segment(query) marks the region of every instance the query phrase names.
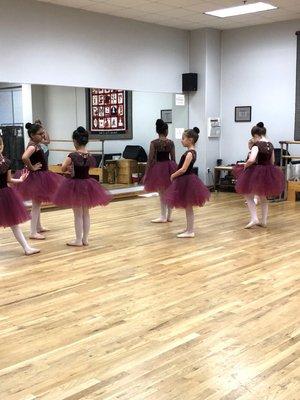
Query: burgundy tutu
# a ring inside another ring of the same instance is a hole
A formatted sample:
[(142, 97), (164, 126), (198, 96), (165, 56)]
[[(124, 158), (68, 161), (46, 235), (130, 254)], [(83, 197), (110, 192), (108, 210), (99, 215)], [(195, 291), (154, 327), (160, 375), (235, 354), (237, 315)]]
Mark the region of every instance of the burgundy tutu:
[(9, 187), (4, 188), (0, 189), (0, 226), (5, 227), (11, 227), (22, 223), (30, 220), (30, 216), (24, 205), (20, 196), (16, 191)]
[[(65, 178), (57, 174), (47, 170), (48, 171), (40, 171), (30, 172), (26, 180), (17, 186), (16, 189), (20, 194), (23, 200), (33, 200), (40, 203), (51, 203), (58, 188), (62, 183), (65, 179)], [(19, 170), (16, 174), (16, 178), (20, 174)]]
[(281, 169), (274, 165), (271, 164), (267, 165), (254, 165), (242, 171), (237, 180), (235, 189), (237, 193), (241, 194), (246, 195), (271, 196), (277, 196), (283, 192), (285, 187), (285, 180), (284, 175)]
[(104, 206), (108, 204), (112, 198), (108, 191), (103, 188), (97, 181), (91, 178), (85, 179), (73, 179), (69, 178), (64, 180), (56, 193), (53, 201), (55, 205), (66, 208), (70, 208), (85, 207), (90, 208), (98, 206)]
[(235, 179), (239, 179), (238, 178), (242, 173), (244, 170), (244, 164), (236, 164), (233, 168), (232, 173)]
[(165, 196), (165, 200), (169, 207), (182, 208), (186, 208), (189, 206), (203, 206), (210, 198), (210, 192), (207, 188), (198, 177), (198, 176), (193, 173), (189, 174), (180, 176), (173, 181), (171, 185), (167, 190)]
[(169, 161), (162, 161), (154, 163), (153, 165), (149, 167), (143, 179), (144, 186), (146, 191), (149, 192), (165, 190), (171, 185), (170, 177), (177, 169), (177, 165), (175, 161)]

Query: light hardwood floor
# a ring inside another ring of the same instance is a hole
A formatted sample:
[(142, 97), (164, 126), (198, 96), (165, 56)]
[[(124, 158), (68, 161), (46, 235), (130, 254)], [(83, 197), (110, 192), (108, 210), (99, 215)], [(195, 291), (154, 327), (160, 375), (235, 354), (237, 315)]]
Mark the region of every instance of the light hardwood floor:
[[(174, 236), (184, 224), (184, 212), (175, 210), (173, 224), (153, 225), (148, 221), (157, 215), (157, 198), (145, 198), (116, 202), (104, 209), (99, 208), (92, 211), (92, 227), (89, 247), (81, 249), (67, 248), (64, 243), (73, 236), (72, 211), (53, 210), (43, 213), (43, 223), (51, 229), (45, 242), (38, 243), (43, 251), (40, 255), (29, 257), (22, 256), (9, 231), (1, 229), (0, 262), (0, 400), (271, 400), (299, 400), (299, 300), (300, 232), (300, 203), (271, 203), (269, 229), (244, 230), (243, 226), (248, 222), (248, 214), (242, 199), (237, 194), (215, 194), (209, 205), (196, 211), (197, 238), (193, 239), (178, 239)], [(25, 224), (24, 231), (28, 234), (29, 225)]]

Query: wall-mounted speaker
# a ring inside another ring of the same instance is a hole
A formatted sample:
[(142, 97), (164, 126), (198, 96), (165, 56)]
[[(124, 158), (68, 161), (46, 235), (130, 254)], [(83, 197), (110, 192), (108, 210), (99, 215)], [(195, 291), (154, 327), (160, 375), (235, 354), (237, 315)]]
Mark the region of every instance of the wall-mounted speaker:
[(184, 73), (186, 74), (182, 74), (182, 91), (184, 92), (197, 91), (198, 87), (198, 74), (196, 73)]

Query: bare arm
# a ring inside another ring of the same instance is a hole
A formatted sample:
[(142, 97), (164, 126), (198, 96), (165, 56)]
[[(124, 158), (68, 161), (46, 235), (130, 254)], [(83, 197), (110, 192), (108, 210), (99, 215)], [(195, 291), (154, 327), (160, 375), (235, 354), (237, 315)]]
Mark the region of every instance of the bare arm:
[(35, 146), (29, 146), (25, 151), (22, 157), (22, 160), (26, 166), (27, 166), (30, 171), (36, 171), (42, 168), (41, 162), (34, 165), (31, 164), (30, 157), (35, 151)]
[(187, 157), (186, 155), (185, 161), (182, 167), (174, 173), (171, 176), (171, 181), (172, 181), (176, 178), (184, 174), (187, 170), (193, 159), (193, 156), (191, 152), (188, 152)]
[(253, 146), (252, 148), (248, 159), (244, 166), (245, 169), (249, 167), (255, 163), (256, 161), (256, 160), (258, 153), (258, 148), (257, 146)]
[(12, 184), (18, 184), (23, 182), (27, 179), (29, 172), (29, 171), (22, 173), (21, 177), (17, 179), (13, 178), (12, 177), (11, 170), (9, 170), (7, 176), (7, 183)]
[(275, 162), (275, 154), (274, 150), (273, 150), (271, 158), (271, 162), (274, 166)]
[(70, 169), (72, 162), (71, 158), (68, 156), (64, 161), (62, 165), (62, 172), (65, 173), (70, 172)]

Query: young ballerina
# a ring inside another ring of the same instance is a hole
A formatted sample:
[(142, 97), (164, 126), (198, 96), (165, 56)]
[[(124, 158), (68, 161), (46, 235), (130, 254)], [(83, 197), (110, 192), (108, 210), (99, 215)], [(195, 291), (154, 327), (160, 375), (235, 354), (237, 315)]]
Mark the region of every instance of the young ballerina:
[[(236, 180), (242, 172), (243, 172), (245, 163), (246, 162), (247, 162), (250, 156), (252, 147), (253, 147), (255, 143), (253, 138), (252, 138), (248, 140), (248, 149), (249, 151), (247, 156), (246, 161), (244, 162), (238, 163), (234, 166), (233, 170), (233, 174)], [(259, 198), (256, 194), (254, 197), (254, 202), (257, 206), (259, 202)], [(261, 122), (256, 125), (258, 126), (262, 126), (259, 124), (264, 124)], [(245, 199), (245, 204), (247, 204), (247, 202)]]
[(72, 137), (76, 151), (69, 154), (62, 165), (62, 171), (66, 173), (71, 173), (71, 178), (65, 180), (59, 188), (54, 199), (54, 203), (59, 206), (73, 209), (75, 230), (76, 236), (75, 240), (67, 243), (67, 245), (79, 247), (88, 245), (88, 238), (90, 227), (90, 221), (89, 208), (107, 205), (111, 199), (111, 195), (94, 179), (90, 178), (89, 173), (89, 168), (96, 165), (94, 157), (89, 154), (86, 148), (89, 140), (89, 133), (82, 127), (78, 127), (73, 133)]
[(23, 249), (26, 255), (32, 255), (40, 252), (40, 249), (32, 248), (28, 243), (25, 238), (19, 225), (24, 222), (30, 220), (30, 216), (23, 204), (23, 203), (18, 193), (8, 186), (8, 184), (18, 184), (26, 180), (28, 172), (22, 174), (18, 180), (11, 177), (10, 160), (3, 156), (2, 154), (4, 147), (2, 138), (0, 136), (0, 226), (5, 227), (3, 228), (9, 227), (12, 231), (16, 239)]
[(48, 164), (45, 158), (44, 153), (40, 145), (44, 139), (44, 131), (41, 125), (28, 123), (26, 125), (30, 141), (22, 157), (24, 163), (29, 172), (26, 182), (22, 183), (18, 186), (18, 190), (24, 200), (32, 200), (32, 213), (30, 239), (44, 240), (45, 236), (41, 233), (48, 231), (42, 227), (40, 219), (41, 203), (49, 203), (53, 202), (53, 198), (56, 191), (64, 178), (57, 174), (53, 173), (48, 170)]
[[(268, 210), (268, 205), (267, 196), (277, 196), (283, 192), (285, 184), (284, 175), (280, 168), (274, 165), (275, 158), (273, 145), (266, 137), (266, 129), (262, 122), (252, 128), (251, 133), (254, 143), (251, 150), (250, 156), (244, 166), (244, 169), (237, 179), (236, 186), (236, 192), (244, 195), (246, 199), (251, 218), (250, 222), (244, 227), (248, 229), (256, 226), (267, 227)], [(256, 205), (254, 199), (255, 196), (259, 196), (262, 212), (262, 218), (260, 223), (257, 214)]]
[(156, 122), (156, 131), (160, 138), (151, 141), (149, 155), (146, 172), (143, 180), (146, 192), (158, 192), (160, 199), (161, 214), (159, 218), (152, 220), (153, 223), (162, 223), (171, 222), (171, 208), (167, 207), (164, 196), (166, 190), (171, 184), (170, 176), (176, 171), (177, 167), (175, 160), (175, 149), (174, 142), (167, 138), (168, 132), (168, 125), (163, 120), (159, 119)]
[(195, 162), (197, 154), (195, 149), (195, 145), (199, 137), (199, 130), (196, 126), (195, 128), (186, 130), (182, 135), (182, 145), (188, 149), (182, 156), (176, 172), (171, 175), (172, 184), (166, 192), (165, 196), (166, 202), (169, 207), (184, 208), (186, 212), (187, 228), (176, 236), (179, 238), (192, 238), (195, 236), (194, 229), (194, 215), (193, 206), (202, 206), (210, 199), (210, 192), (198, 177), (192, 170)]

